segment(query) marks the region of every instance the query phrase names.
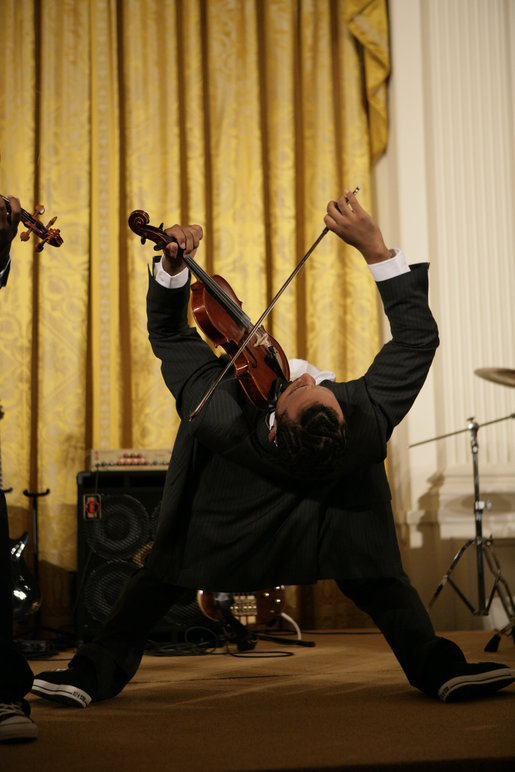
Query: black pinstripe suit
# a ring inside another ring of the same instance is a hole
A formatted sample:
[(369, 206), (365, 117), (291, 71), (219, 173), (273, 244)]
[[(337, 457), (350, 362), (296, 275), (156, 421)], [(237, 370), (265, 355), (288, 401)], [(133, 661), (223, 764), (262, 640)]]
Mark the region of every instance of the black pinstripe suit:
[(362, 378), (346, 383), (323, 383), (336, 394), (348, 427), (349, 447), (338, 474), (324, 481), (297, 478), (294, 470), (281, 465), (270, 441), (264, 413), (252, 407), (235, 380), (225, 380), (196, 420), (187, 419), (223, 366), (187, 320), (189, 288), (165, 289), (150, 276), (147, 300), (149, 334), (154, 353), (162, 360), (163, 377), (175, 398), (182, 419), (165, 485), (156, 540), (145, 568), (132, 577), (97, 641), (82, 646), (70, 665), (93, 664), (98, 686), (91, 689), (96, 700), (116, 695), (137, 670), (148, 632), (180, 594), (180, 587), (242, 591), (282, 584), (314, 583), (318, 578), (335, 578), (339, 587), (372, 617), (390, 644), (411, 683), (429, 694), (435, 694), (448, 661), (464, 658), (453, 642), (436, 636), (424, 606), (402, 569), (384, 464), (386, 444), (395, 425), (406, 415), (424, 382), (438, 343), (437, 327), (428, 306), (428, 264), (418, 264), (404, 274), (377, 284), (393, 334)]
[(159, 530), (149, 566), (168, 581), (185, 586), (216, 590), (253, 590), (276, 583), (290, 584), (313, 583), (319, 578), (352, 578), (396, 575), (402, 571), (384, 466), (386, 443), (395, 425), (405, 416), (423, 384), (438, 344), (438, 331), (427, 302), (427, 265), (420, 264), (398, 277), (377, 284), (393, 331), (391, 341), (384, 346), (363, 378), (348, 383), (323, 383), (335, 393), (344, 413), (350, 442), (340, 473), (329, 481), (297, 479), (293, 471), (279, 464), (275, 448), (269, 441), (264, 412), (252, 408), (235, 380), (226, 380), (193, 423), (187, 418), (223, 366), (187, 321), (188, 286), (175, 290), (165, 289), (150, 278), (148, 309), (150, 341), (157, 356), (162, 360), (162, 373), (177, 402), (177, 408), (183, 420), (174, 449), (164, 493)]

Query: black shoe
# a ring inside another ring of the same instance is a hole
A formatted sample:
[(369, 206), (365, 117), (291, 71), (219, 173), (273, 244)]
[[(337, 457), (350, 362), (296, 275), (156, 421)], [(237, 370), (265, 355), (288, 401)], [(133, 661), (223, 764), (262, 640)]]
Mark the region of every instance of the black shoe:
[(480, 698), (491, 695), (499, 690), (508, 686), (515, 681), (515, 670), (501, 664), (488, 662), (477, 663), (457, 662), (453, 668), (452, 675), (443, 682), (438, 690), (438, 696), (442, 701), (447, 703)]
[(42, 672), (35, 676), (31, 692), (48, 700), (55, 701), (68, 706), (85, 708), (91, 703), (93, 696), (89, 678), (77, 668), (68, 668)]
[(38, 735), (38, 727), (30, 718), (30, 708), (28, 703), (24, 700), (10, 702), (0, 702), (0, 742), (23, 742), (36, 739)]

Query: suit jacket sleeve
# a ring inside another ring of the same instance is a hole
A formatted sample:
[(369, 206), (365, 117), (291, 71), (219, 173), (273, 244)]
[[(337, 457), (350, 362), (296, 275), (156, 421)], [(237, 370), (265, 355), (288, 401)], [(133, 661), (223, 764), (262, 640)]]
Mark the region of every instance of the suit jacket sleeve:
[(393, 280), (387, 280), (378, 284), (385, 311), (390, 324), (392, 338), (377, 356), (365, 376), (365, 382), (372, 400), (379, 405), (387, 421), (387, 439), (393, 429), (407, 414), (420, 391), (425, 381), (439, 343), (438, 328), (428, 304), (428, 263), (411, 266), (411, 271)]
[(377, 284), (390, 326), (392, 337), (382, 348), (364, 376), (364, 383), (369, 397), (384, 425), (385, 439), (389, 439), (393, 429), (407, 414), (424, 383), (439, 343), (438, 329), (428, 304), (428, 263), (411, 265), (410, 272)]
[(165, 383), (175, 398), (177, 410), (188, 432), (198, 438), (205, 446), (222, 453), (232, 450), (246, 433), (246, 423), (242, 408), (239, 387), (231, 375), (221, 383), (201, 413), (191, 423), (188, 418), (225, 365), (227, 360), (217, 357), (195, 329), (188, 324), (189, 282), (181, 288), (171, 289), (163, 287), (149, 274), (149, 286), (147, 296), (147, 313), (149, 338), (154, 353), (161, 361), (161, 368)]

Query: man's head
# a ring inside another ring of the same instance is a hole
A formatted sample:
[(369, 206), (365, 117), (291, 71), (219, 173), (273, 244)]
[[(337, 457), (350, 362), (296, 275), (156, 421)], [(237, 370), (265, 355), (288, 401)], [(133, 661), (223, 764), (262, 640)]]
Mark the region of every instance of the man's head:
[(346, 447), (346, 439), (345, 422), (342, 410), (333, 392), (325, 386), (316, 384), (314, 378), (308, 374), (304, 374), (286, 387), (277, 400), (275, 423), (269, 434), (269, 439), (276, 444), (281, 455), (300, 474), (312, 477), (330, 475), (344, 454)]

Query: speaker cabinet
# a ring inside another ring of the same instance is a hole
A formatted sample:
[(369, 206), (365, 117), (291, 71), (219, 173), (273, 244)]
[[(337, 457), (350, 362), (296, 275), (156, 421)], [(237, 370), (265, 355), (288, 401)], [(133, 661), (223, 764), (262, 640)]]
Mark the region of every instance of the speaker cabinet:
[(77, 477), (78, 499), (78, 568), (75, 613), (76, 631), (80, 640), (89, 640), (105, 620), (129, 577), (142, 565), (152, 545), (166, 472), (162, 470), (145, 471), (133, 469), (124, 471), (80, 472)]
[[(89, 641), (101, 627), (121, 593), (125, 584), (137, 569), (143, 566), (154, 539), (166, 472), (162, 470), (131, 470), (122, 471), (80, 472), (77, 477), (78, 499), (78, 571), (74, 619), (77, 637), (81, 641)], [(221, 625), (208, 619), (197, 603), (197, 590), (193, 589), (185, 593), (180, 603), (173, 606), (151, 632), (150, 636), (153, 642), (171, 643), (182, 642), (197, 645), (206, 641), (221, 646), (223, 641)]]

